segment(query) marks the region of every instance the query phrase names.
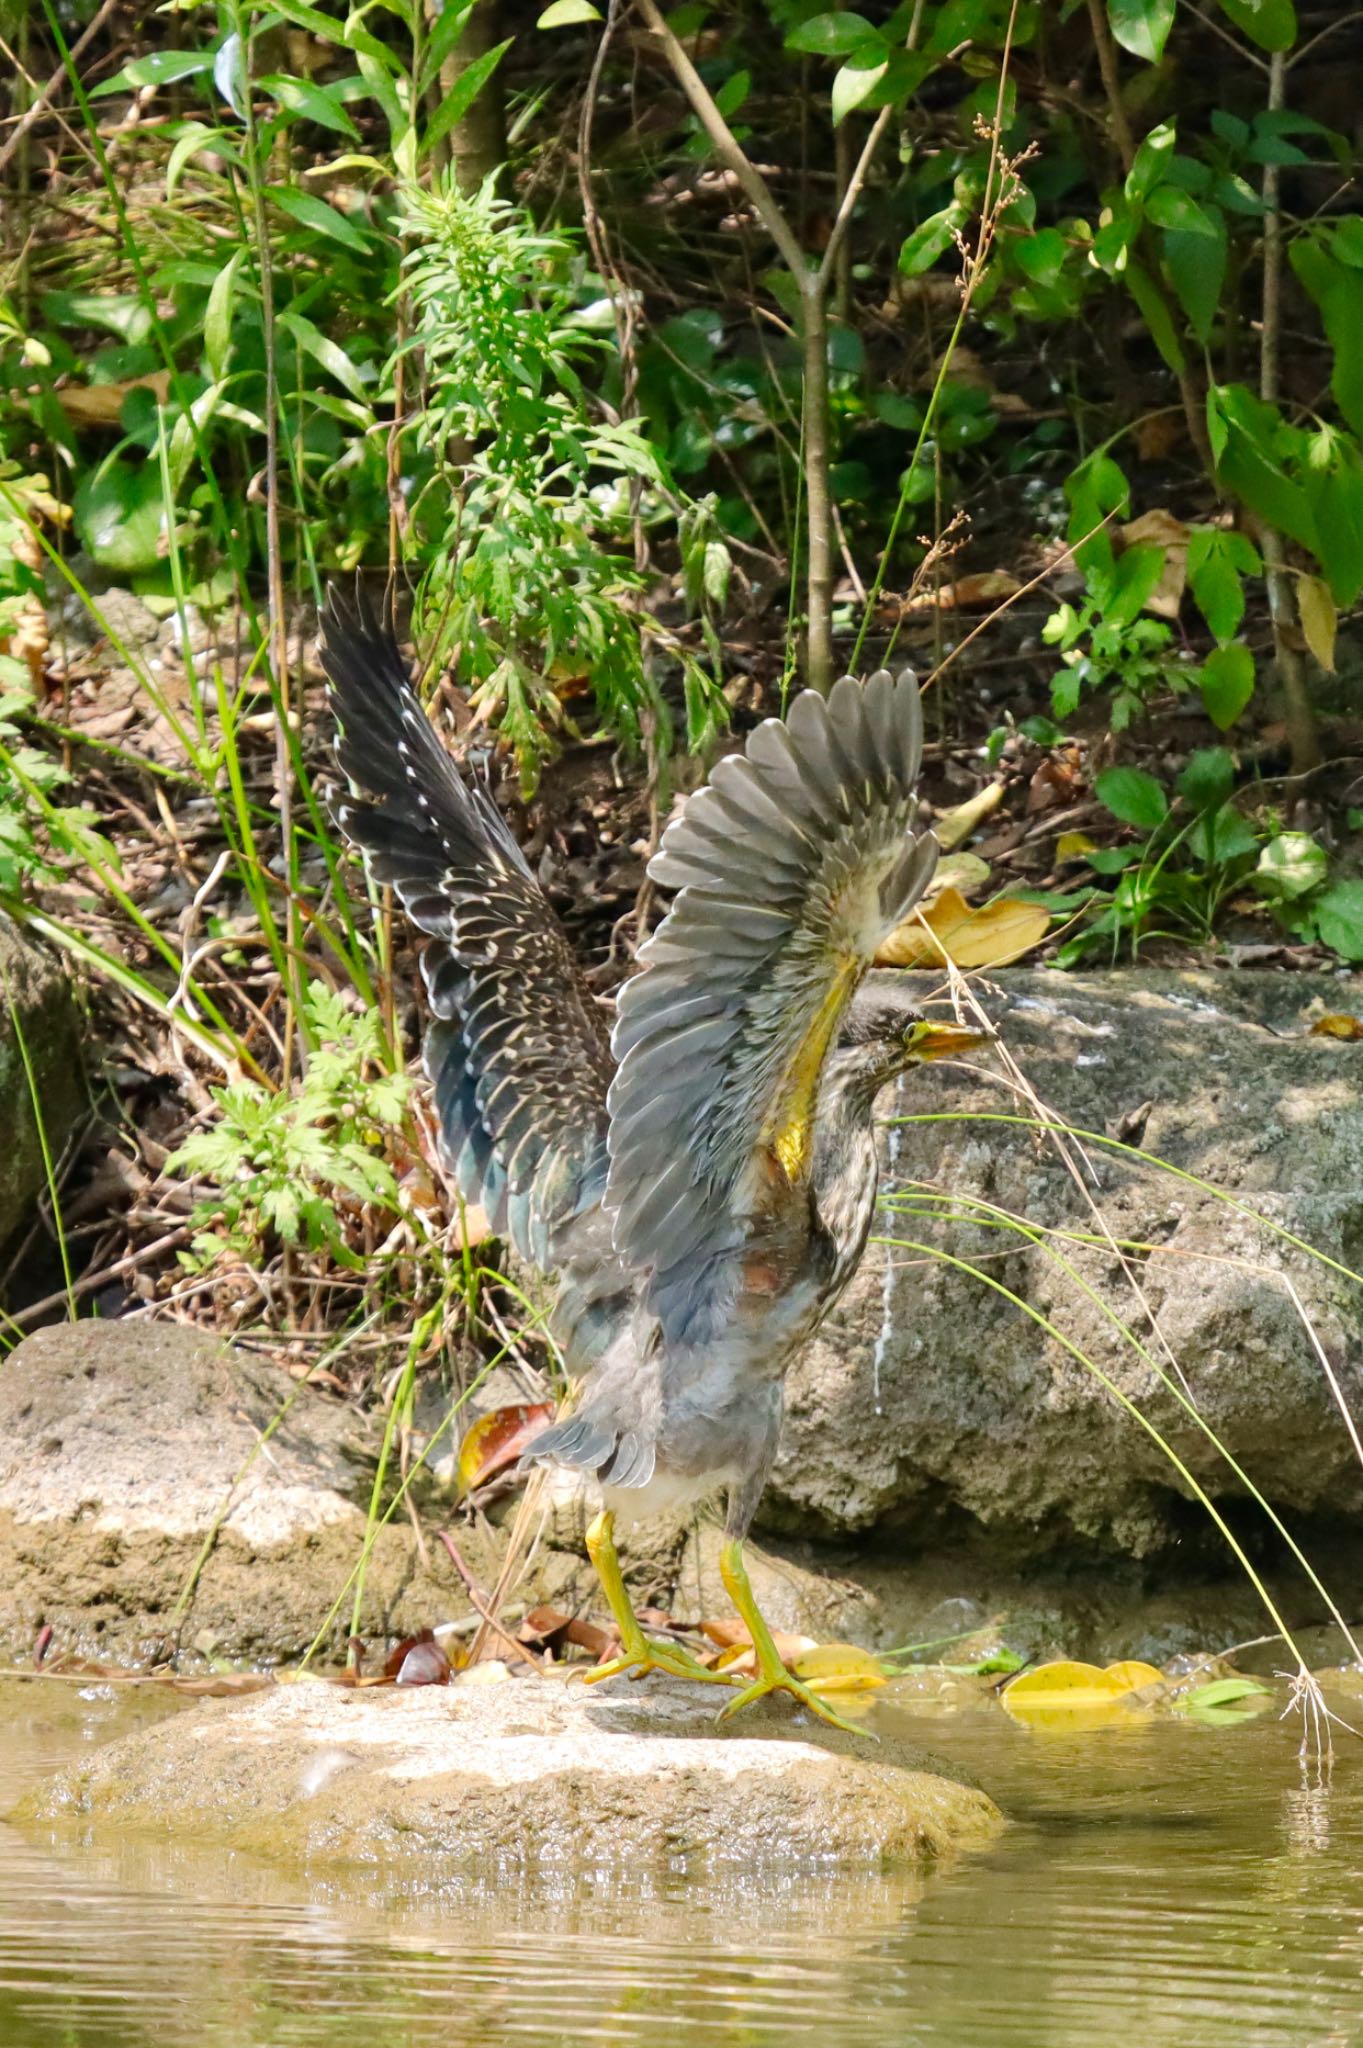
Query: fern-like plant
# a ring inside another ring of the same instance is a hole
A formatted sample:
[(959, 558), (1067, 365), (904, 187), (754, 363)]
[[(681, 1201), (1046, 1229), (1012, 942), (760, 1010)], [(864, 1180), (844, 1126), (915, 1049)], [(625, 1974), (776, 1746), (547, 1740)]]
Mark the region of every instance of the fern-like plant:
[[(665, 748), (670, 724), (644, 649), (649, 622), (636, 603), (640, 578), (620, 548), (629, 525), (631, 487), (677, 502), (657, 455), (633, 421), (609, 419), (591, 397), (578, 370), (604, 347), (577, 307), (583, 284), (580, 253), (568, 235), (541, 231), (489, 189), (466, 195), (450, 175), (426, 191), (410, 185), (403, 194), (402, 227), (409, 244), (405, 270), (416, 322), (405, 349), (420, 353), (427, 387), (425, 402), (409, 428), (435, 470), (410, 509), (420, 555), (427, 563), (420, 608), (440, 653), (457, 645), (462, 670), (474, 681), (474, 699), (513, 744), (527, 786), (553, 743), (553, 730), (572, 725), (564, 702), (591, 690), (602, 727), (635, 744), (648, 717)], [(724, 703), (713, 679), (681, 651), (689, 742), (698, 745), (723, 717)]]

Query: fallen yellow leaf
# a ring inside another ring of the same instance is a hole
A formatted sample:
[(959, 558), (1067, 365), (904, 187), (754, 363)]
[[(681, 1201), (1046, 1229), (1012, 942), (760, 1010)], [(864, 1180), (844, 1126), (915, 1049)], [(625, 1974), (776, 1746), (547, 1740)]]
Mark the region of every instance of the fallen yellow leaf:
[(948, 887), (923, 911), (904, 923), (885, 941), (876, 957), (878, 966), (927, 967), (941, 966), (944, 952), (959, 968), (995, 968), (1022, 957), (1043, 939), (1050, 925), (1049, 912), (1042, 906), (1002, 897), (973, 909), (955, 888)]
[(795, 1675), (809, 1683), (820, 1694), (831, 1692), (862, 1692), (882, 1686), (886, 1681), (878, 1660), (867, 1650), (851, 1644), (831, 1643), (817, 1645), (799, 1656), (795, 1663)]
[(1121, 1684), (1127, 1692), (1136, 1692), (1148, 1686), (1164, 1683), (1164, 1675), (1157, 1667), (1140, 1660), (1119, 1660), (1105, 1666), (1105, 1677)]
[(1057, 1660), (1020, 1674), (1004, 1690), (1001, 1698), (1007, 1711), (1030, 1727), (1071, 1733), (1111, 1725), (1128, 1724), (1141, 1715), (1141, 1707), (1129, 1697), (1135, 1689), (1158, 1680), (1162, 1675), (1151, 1666), (1128, 1660), (1105, 1668), (1074, 1660)]
[(1117, 534), (1123, 546), (1142, 545), (1162, 546), (1166, 553), (1159, 580), (1143, 609), (1167, 619), (1177, 618), (1186, 581), (1187, 556), (1190, 531), (1186, 524), (1165, 508), (1153, 508), (1134, 520), (1118, 527)]
[(166, 370), (160, 370), (127, 381), (83, 386), (71, 385), (59, 389), (56, 394), (57, 400), (71, 424), (78, 427), (95, 425), (116, 426), (119, 422), (123, 404), (129, 393), (135, 389), (148, 389), (159, 404), (164, 404), (169, 396), (170, 373)]
[(1078, 831), (1068, 831), (1059, 835), (1056, 845), (1055, 856), (1058, 863), (1078, 858), (1095, 849), (1096, 843), (1089, 835)]
[(979, 824), (999, 806), (1003, 796), (1003, 783), (997, 781), (985, 785), (976, 795), (960, 805), (940, 814), (934, 825), (934, 833), (943, 852), (950, 852), (961, 844)]
[(1328, 1037), (1349, 1041), (1363, 1040), (1363, 1020), (1348, 1013), (1327, 1013), (1316, 1019), (1310, 1027), (1310, 1035)]

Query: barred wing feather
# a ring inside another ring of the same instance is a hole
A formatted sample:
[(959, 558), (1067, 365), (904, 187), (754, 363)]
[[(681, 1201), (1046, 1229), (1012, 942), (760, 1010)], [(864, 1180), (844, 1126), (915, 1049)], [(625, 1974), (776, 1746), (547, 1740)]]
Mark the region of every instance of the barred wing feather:
[(908, 913), (930, 878), (938, 852), (933, 837), (912, 831), (922, 736), (919, 690), (914, 676), (881, 671), (864, 684), (844, 677), (826, 699), (811, 691), (796, 699), (785, 722), (769, 719), (751, 734), (744, 755), (727, 758), (667, 832), (648, 872), (661, 886), (680, 891), (621, 994), (612, 1046), (618, 1065), (610, 1090), (608, 1208), (618, 1255), (638, 1272), (669, 1340), (704, 1343), (724, 1328), (758, 1174), (778, 1168), (792, 1185), (808, 1179), (819, 1074), (844, 1010), (883, 939)]
[(349, 603), (333, 589), (323, 621), (322, 658), (339, 727), (336, 757), (352, 791), (336, 805), (341, 828), (363, 852), (373, 880), (392, 886), (412, 921), (432, 937), (421, 962), (433, 1014), (424, 1053), (436, 1103), (442, 1153), (465, 1199), (483, 1205), (495, 1230), (509, 1233), (520, 1255), (546, 1271), (563, 1261), (567, 1225), (598, 1208), (606, 1179), (606, 1093), (613, 1067), (606, 1024), (578, 970), (566, 935), (487, 790), (462, 778), (412, 690), (395, 638), (358, 597)]

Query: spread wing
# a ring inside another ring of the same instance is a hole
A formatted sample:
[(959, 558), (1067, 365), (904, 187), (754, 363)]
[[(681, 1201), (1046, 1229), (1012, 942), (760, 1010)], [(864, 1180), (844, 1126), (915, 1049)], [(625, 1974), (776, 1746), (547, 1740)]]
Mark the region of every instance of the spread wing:
[(644, 1276), (648, 1302), (671, 1340), (703, 1343), (723, 1329), (732, 1299), (734, 1266), (759, 1180), (778, 1169), (793, 1186), (808, 1180), (819, 1076), (847, 1003), (885, 936), (905, 917), (931, 877), (938, 850), (933, 837), (912, 831), (923, 725), (916, 679), (881, 671), (864, 684), (844, 677), (825, 700), (812, 691), (797, 697), (785, 721), (767, 720), (750, 735), (744, 755), (727, 758), (667, 832), (648, 872), (658, 883), (681, 893), (640, 956), (641, 970), (622, 990), (611, 1044), (619, 1067), (610, 1089), (608, 1208), (618, 1254)]
[(373, 880), (393, 887), (409, 917), (433, 939), (421, 959), (434, 1019), (424, 1045), (444, 1157), (466, 1201), (482, 1203), (496, 1232), (509, 1234), (520, 1255), (545, 1270), (560, 1263), (565, 1227), (599, 1205), (606, 1175), (606, 1094), (613, 1067), (606, 1024), (578, 970), (566, 935), (487, 790), (463, 780), (414, 694), (396, 640), (359, 597), (348, 603), (333, 588), (324, 617), (321, 654), (340, 731), (336, 758), (353, 791), (336, 806), (341, 828), (363, 852)]

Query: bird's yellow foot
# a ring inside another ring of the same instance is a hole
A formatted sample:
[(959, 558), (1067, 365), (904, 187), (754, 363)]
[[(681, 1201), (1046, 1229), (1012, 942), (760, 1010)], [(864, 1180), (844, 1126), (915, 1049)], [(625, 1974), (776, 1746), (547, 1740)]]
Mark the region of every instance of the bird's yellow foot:
[(592, 1668), (583, 1674), (583, 1682), (589, 1685), (623, 1673), (637, 1679), (653, 1669), (673, 1676), (704, 1682), (717, 1682), (731, 1685), (735, 1682), (730, 1674), (703, 1666), (680, 1645), (661, 1642), (644, 1637), (640, 1630), (636, 1641), (626, 1641), (621, 1655)]
[(622, 1654), (583, 1674), (585, 1683), (594, 1683), (624, 1673), (639, 1678), (652, 1669), (686, 1679), (730, 1685), (736, 1682), (730, 1674), (703, 1666), (680, 1645), (647, 1638), (630, 1606), (613, 1540), (613, 1516), (605, 1510), (593, 1520), (587, 1531), (587, 1548), (604, 1591), (622, 1643)]
[(837, 1714), (811, 1687), (786, 1669), (768, 1626), (757, 1605), (743, 1559), (740, 1541), (730, 1537), (721, 1546), (720, 1565), (721, 1577), (739, 1615), (748, 1629), (757, 1661), (758, 1677), (723, 1706), (717, 1718), (723, 1721), (760, 1698), (782, 1690), (827, 1723), (848, 1732), (876, 1739), (868, 1730)]

